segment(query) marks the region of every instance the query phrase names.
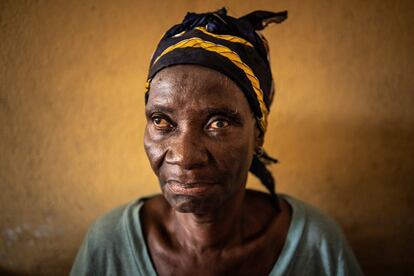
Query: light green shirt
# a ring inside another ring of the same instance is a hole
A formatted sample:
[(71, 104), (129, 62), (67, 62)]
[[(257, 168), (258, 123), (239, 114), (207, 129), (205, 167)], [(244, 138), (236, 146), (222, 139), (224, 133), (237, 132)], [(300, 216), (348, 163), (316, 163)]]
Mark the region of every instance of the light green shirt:
[[(314, 207), (286, 195), (279, 195), (289, 203), (292, 209), (292, 219), (284, 246), (270, 274), (271, 276), (288, 275), (362, 275), (360, 268), (342, 232), (336, 223)], [(142, 198), (113, 210), (96, 221), (90, 229), (78, 253), (70, 275), (74, 276), (91, 275), (156, 275), (143, 234), (139, 212), (146, 198)]]

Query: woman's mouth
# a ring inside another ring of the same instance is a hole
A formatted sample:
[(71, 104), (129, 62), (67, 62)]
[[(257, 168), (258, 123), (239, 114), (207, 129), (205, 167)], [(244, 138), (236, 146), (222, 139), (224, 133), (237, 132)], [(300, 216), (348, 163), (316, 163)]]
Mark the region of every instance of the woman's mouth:
[(211, 182), (199, 181), (195, 181), (188, 183), (185, 184), (177, 181), (171, 180), (173, 181), (167, 181), (166, 186), (169, 190), (175, 194), (186, 195), (196, 195), (205, 193), (212, 189), (215, 185), (217, 183)]

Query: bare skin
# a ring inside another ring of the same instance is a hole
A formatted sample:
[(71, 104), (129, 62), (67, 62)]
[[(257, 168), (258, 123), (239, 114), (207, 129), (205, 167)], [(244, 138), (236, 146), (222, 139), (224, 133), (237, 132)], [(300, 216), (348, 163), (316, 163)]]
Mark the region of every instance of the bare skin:
[(287, 203), (281, 200), (281, 212), (275, 212), (269, 196), (263, 193), (246, 190), (247, 175), (255, 149), (263, 143), (263, 136), (256, 126), (256, 122), (244, 94), (236, 84), (221, 73), (204, 67), (192, 65), (181, 65), (167, 68), (158, 73), (151, 83), (151, 88), (146, 108), (147, 124), (144, 143), (151, 166), (159, 180), (163, 194), (146, 201), (141, 213), (145, 235), (153, 264), (159, 275), (266, 275), (270, 272), (280, 253), (286, 239), (290, 221), (290, 209)]

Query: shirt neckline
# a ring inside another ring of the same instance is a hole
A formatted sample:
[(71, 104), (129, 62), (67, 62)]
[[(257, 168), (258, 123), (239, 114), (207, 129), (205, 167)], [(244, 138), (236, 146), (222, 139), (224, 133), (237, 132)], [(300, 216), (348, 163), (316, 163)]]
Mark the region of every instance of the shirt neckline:
[[(285, 242), (283, 247), (269, 275), (275, 276), (282, 275), (286, 275), (290, 267), (292, 259), (293, 260), (300, 242), (305, 224), (305, 210), (297, 200), (285, 194), (278, 194), (282, 198), (290, 205), (292, 212), (292, 216)], [(137, 251), (138, 245), (132, 241), (134, 241), (132, 233), (130, 233), (129, 237), (133, 253), (135, 256), (139, 270), (143, 272), (147, 275), (157, 275), (155, 268), (151, 259), (148, 247), (144, 236), (140, 218), (140, 212), (143, 205), (147, 199), (151, 198), (151, 196), (141, 198), (137, 201), (135, 201), (131, 209), (131, 214), (127, 217), (132, 218), (133, 224), (126, 228), (130, 231), (128, 232), (134, 231), (137, 238), (142, 248), (140, 255)], [(142, 260), (146, 267), (144, 267), (138, 260)]]

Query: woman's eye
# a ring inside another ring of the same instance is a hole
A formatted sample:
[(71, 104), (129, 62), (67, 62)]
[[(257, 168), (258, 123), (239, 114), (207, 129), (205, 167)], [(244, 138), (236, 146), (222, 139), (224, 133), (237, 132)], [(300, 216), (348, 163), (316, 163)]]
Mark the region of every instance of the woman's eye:
[(209, 128), (212, 129), (221, 129), (227, 127), (229, 124), (229, 122), (225, 120), (216, 120), (211, 123), (210, 122)]
[(154, 125), (158, 128), (170, 128), (171, 126), (171, 125), (166, 119), (159, 117), (154, 117), (152, 120)]

